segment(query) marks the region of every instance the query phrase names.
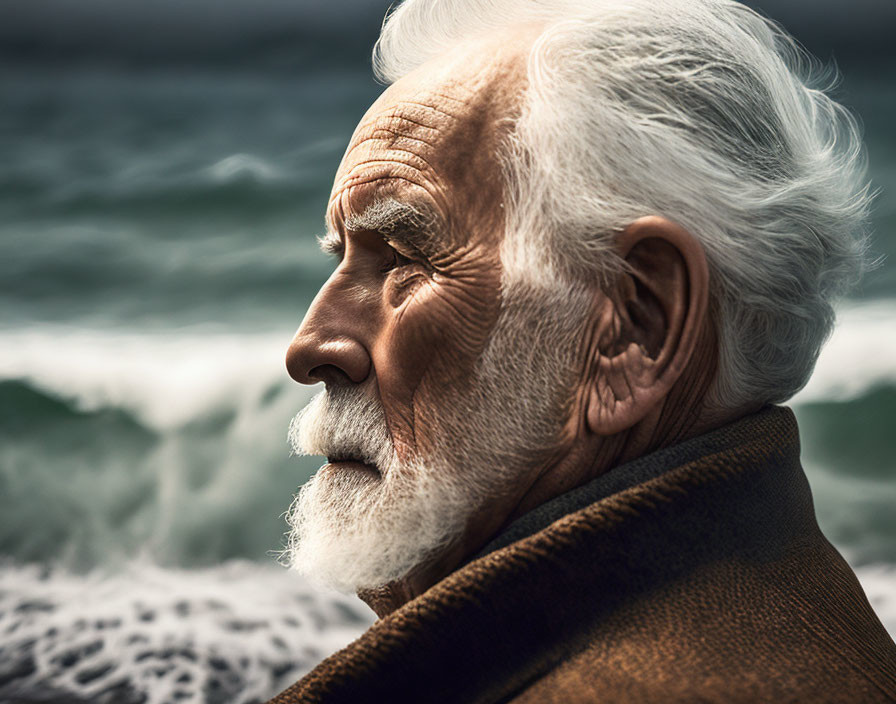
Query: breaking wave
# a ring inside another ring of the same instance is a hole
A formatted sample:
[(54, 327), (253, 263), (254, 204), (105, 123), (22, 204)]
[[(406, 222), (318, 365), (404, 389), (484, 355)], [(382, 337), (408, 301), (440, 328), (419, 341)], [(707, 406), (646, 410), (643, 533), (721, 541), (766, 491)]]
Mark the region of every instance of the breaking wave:
[(860, 303), (845, 304), (838, 312), (838, 323), (829, 341), (823, 349), (809, 383), (792, 401), (797, 404), (816, 402), (826, 400), (844, 401), (858, 397), (876, 386), (896, 384), (896, 301), (884, 299)]
[[(309, 395), (287, 379), (283, 359), (292, 333), (289, 329), (244, 333), (194, 326), (178, 330), (142, 331), (105, 330), (49, 325), (0, 331), (0, 381), (16, 380), (39, 393), (68, 401), (71, 414), (116, 408), (130, 414), (153, 433), (172, 430), (224, 410), (234, 412), (260, 403), (263, 398), (294, 390), (294, 400), (302, 404)], [(896, 302), (887, 300), (847, 306), (841, 310), (834, 334), (822, 352), (813, 375), (806, 387), (792, 400), (795, 405), (853, 400), (880, 386), (896, 386)]]

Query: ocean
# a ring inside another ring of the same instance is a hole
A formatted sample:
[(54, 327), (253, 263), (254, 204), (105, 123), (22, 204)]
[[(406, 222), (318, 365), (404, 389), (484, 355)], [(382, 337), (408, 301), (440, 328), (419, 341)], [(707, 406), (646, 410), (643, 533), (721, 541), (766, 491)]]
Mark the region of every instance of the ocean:
[[(283, 360), (288, 342), (332, 264), (316, 247), (332, 176), (357, 119), (379, 91), (363, 62), (322, 62), (284, 68), (266, 53), (264, 62), (203, 62), (7, 61), (0, 66), (0, 581), (0, 701), (183, 702), (252, 702), (266, 699), (368, 627), (373, 614), (355, 598), (337, 595), (305, 583), (276, 565), (291, 497), (320, 462), (288, 457), (287, 423), (312, 395), (287, 377)], [(896, 635), (896, 336), (896, 270), (885, 260), (840, 308), (839, 324), (808, 386), (792, 402), (801, 426), (803, 454), (822, 528), (853, 566), (889, 632)], [(841, 97), (863, 117), (876, 188), (874, 255), (896, 255), (896, 86), (878, 65), (858, 64), (845, 71)]]

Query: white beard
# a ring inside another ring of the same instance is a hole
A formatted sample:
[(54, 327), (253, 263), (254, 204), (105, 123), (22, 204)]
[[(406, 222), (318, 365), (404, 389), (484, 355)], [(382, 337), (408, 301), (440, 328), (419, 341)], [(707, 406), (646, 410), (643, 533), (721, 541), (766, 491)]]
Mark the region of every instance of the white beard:
[(296, 454), (359, 458), (378, 469), (380, 474), (325, 465), (300, 490), (286, 517), (291, 528), (284, 563), (301, 574), (346, 592), (375, 588), (401, 578), (459, 538), (473, 513), (525, 476), (539, 456), (555, 444), (567, 414), (574, 366), (574, 346), (578, 322), (574, 305), (588, 305), (583, 293), (567, 289), (559, 300), (543, 294), (506, 296), (504, 309), (467, 389), (445, 389), (438, 415), (439, 428), (429, 428), (439, 440), (431, 457), (398, 460), (380, 403), (354, 385), (333, 388), (319, 394), (292, 421), (288, 440)]
[(356, 456), (379, 469), (379, 475), (359, 469), (338, 469), (325, 464), (301, 489), (286, 517), (291, 528), (286, 555), (289, 566), (301, 574), (347, 593), (379, 586), (399, 578), (456, 539), (463, 530), (471, 498), (458, 477), (419, 462), (403, 463), (397, 459), (380, 405), (357, 388), (340, 387), (317, 394), (309, 405), (291, 422), (290, 441), (295, 451), (310, 455)]

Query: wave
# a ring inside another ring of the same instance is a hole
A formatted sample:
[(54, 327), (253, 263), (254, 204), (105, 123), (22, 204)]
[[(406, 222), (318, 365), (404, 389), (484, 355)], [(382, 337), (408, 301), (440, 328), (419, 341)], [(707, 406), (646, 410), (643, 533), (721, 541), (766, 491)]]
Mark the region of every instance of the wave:
[[(203, 158), (197, 155), (194, 164), (180, 166), (166, 163), (164, 157), (151, 164), (143, 154), (120, 153), (110, 157), (112, 173), (101, 177), (75, 179), (62, 159), (53, 174), (7, 174), (0, 177), (4, 193), (2, 201), (17, 212), (32, 213), (37, 210), (44, 221), (51, 218), (58, 223), (89, 216), (104, 222), (115, 216), (127, 221), (156, 217), (170, 222), (173, 218), (237, 216), (243, 218), (261, 216), (268, 220), (277, 215), (295, 217), (297, 203), (312, 197), (324, 197), (329, 187), (329, 172), (320, 169), (319, 163), (336, 163), (345, 145), (343, 139), (323, 138), (303, 149), (297, 149), (277, 160), (249, 153), (235, 153), (201, 165)], [(175, 161), (173, 156), (165, 155), (169, 161)]]
[[(176, 330), (138, 331), (83, 329), (67, 326), (38, 326), (0, 331), (0, 380), (22, 380), (41, 392), (71, 401), (78, 410), (93, 411), (103, 408), (122, 409), (154, 431), (164, 432), (226, 409), (239, 409), (286, 389), (296, 389), (296, 400), (304, 403), (308, 395), (287, 379), (283, 360), (291, 336), (286, 325), (276, 331), (243, 333), (195, 326)], [(810, 382), (792, 401), (797, 404), (855, 399), (877, 386), (896, 384), (896, 301), (884, 300), (852, 305), (842, 308), (834, 334), (822, 352)]]
[(812, 376), (805, 388), (791, 400), (796, 404), (804, 404), (822, 401), (844, 401), (857, 398), (876, 386), (896, 384), (896, 301), (889, 299), (844, 304), (838, 311), (837, 324), (829, 341), (822, 350)]
[(242, 179), (247, 179), (261, 181), (275, 181), (285, 178), (283, 170), (265, 160), (249, 154), (235, 154), (218, 161), (207, 169), (215, 181), (225, 183)]
[(173, 701), (241, 704), (266, 700), (310, 670), (319, 661), (357, 637), (372, 622), (372, 614), (357, 599), (318, 590), (294, 574), (274, 567), (234, 561), (210, 568), (190, 571), (163, 568), (135, 561), (119, 574), (76, 574), (61, 569), (35, 565), (6, 565), (0, 569), (0, 632), (5, 633), (0, 655), (0, 701), (55, 701), (166, 704)]
[(140, 550), (167, 564), (211, 564), (234, 556), (261, 560), (267, 551), (280, 547), (285, 526), (281, 517), (296, 490), (321, 464), (312, 458), (290, 458), (285, 436), (289, 421), (312, 394), (288, 379), (283, 361), (289, 334), (237, 335), (211, 331), (161, 334), (84, 331), (56, 328), (0, 332), (0, 516), (0, 552), (24, 562), (57, 558), (76, 566), (121, 563)]
[(176, 428), (226, 409), (237, 410), (278, 392), (288, 381), (283, 360), (291, 335), (287, 332), (243, 334), (198, 328), (151, 332), (128, 332), (113, 330), (85, 330), (69, 327), (41, 326), (25, 329), (0, 331), (0, 379), (25, 382), (38, 391), (69, 401), (73, 410), (92, 412), (105, 408), (123, 409), (149, 429), (162, 432)]

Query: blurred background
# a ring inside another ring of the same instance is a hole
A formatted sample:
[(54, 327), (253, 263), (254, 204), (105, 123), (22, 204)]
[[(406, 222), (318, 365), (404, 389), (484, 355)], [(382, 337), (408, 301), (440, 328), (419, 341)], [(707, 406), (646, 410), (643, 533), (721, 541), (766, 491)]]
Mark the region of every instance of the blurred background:
[[(312, 393), (289, 380), (282, 363), (287, 344), (333, 264), (316, 249), (331, 180), (355, 124), (382, 87), (373, 82), (368, 58), (388, 3), (369, 0), (0, 0), (0, 555), (0, 700), (63, 701), (262, 701), (365, 628), (372, 615), (359, 601), (314, 591), (275, 566), (290, 498), (320, 463), (288, 457), (285, 428)], [(851, 562), (890, 632), (896, 633), (896, 272), (886, 261), (841, 308), (840, 323), (808, 387), (793, 402), (801, 424), (804, 460), (823, 530)], [(843, 79), (835, 93), (863, 122), (876, 188), (874, 256), (896, 255), (896, 72), (896, 3), (879, 0), (765, 0), (754, 5), (781, 22), (820, 59), (836, 62)]]

